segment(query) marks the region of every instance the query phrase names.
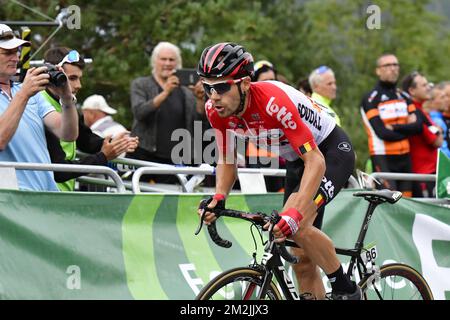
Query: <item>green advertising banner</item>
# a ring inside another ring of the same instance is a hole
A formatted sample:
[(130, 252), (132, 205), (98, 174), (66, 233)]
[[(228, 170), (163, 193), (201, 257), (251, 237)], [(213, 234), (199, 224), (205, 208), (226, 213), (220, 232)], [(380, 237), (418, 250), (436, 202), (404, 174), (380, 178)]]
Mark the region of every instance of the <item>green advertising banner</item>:
[(437, 198), (450, 198), (450, 160), (443, 152), (439, 150), (438, 155), (438, 164), (437, 168), (436, 177)]
[[(235, 267), (249, 265), (255, 246), (251, 235), (249, 223), (226, 218), (218, 222), (218, 232), (233, 243), (230, 249), (218, 248), (209, 238), (205, 230), (194, 236), (198, 223), (196, 209), (202, 195), (126, 195), (95, 193), (45, 193), (2, 190), (0, 197), (0, 299), (193, 299), (205, 283), (222, 271)], [(379, 255), (377, 263), (401, 262), (409, 264), (422, 273), (429, 283), (436, 299), (450, 299), (450, 209), (407, 199), (402, 199), (395, 205), (381, 204), (375, 212), (365, 242), (376, 242)], [(326, 210), (323, 230), (334, 240), (336, 246), (346, 248), (354, 245), (367, 205), (363, 199), (352, 197), (353, 190), (343, 190)], [(227, 207), (241, 210), (270, 212), (281, 207), (282, 194), (259, 195), (232, 195), (227, 201)], [(257, 258), (261, 258), (263, 247), (257, 234)], [(345, 268), (347, 261), (343, 257), (342, 262)], [(292, 274), (292, 268), (288, 267), (288, 272)]]

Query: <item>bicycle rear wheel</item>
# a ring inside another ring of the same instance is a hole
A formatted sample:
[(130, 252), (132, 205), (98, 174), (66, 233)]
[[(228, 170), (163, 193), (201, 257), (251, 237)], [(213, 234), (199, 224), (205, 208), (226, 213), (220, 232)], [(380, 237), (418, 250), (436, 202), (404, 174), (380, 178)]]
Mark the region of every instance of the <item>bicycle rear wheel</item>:
[[(222, 273), (209, 282), (200, 292), (197, 296), (196, 300), (256, 300), (260, 291), (264, 276), (264, 272), (248, 267), (243, 267), (229, 270)], [(281, 300), (282, 296), (272, 280), (263, 299), (274, 300)]]
[(433, 296), (431, 290), (426, 281), (421, 274), (410, 266), (398, 263), (382, 265), (380, 271), (380, 277), (377, 279), (366, 277), (360, 281), (359, 285), (363, 292), (363, 296), (368, 300), (433, 300)]

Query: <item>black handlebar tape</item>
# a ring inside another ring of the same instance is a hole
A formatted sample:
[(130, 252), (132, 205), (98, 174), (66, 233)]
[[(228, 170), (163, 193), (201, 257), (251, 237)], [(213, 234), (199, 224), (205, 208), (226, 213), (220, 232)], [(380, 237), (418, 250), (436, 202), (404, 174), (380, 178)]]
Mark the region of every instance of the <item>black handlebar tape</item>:
[(215, 221), (208, 225), (208, 229), (207, 227), (210, 236), (214, 243), (218, 245), (219, 246), (226, 248), (230, 248), (232, 246), (232, 242), (222, 239), (219, 235), (216, 228), (216, 224)]
[(280, 253), (281, 256), (288, 262), (292, 264), (296, 264), (300, 261), (299, 257), (291, 255), (287, 250), (284, 244), (279, 244), (278, 246)]

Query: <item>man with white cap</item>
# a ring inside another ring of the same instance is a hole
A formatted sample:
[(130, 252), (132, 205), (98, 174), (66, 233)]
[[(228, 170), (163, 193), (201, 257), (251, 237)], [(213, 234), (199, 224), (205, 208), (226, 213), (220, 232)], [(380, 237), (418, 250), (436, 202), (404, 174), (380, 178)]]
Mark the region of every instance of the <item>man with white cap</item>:
[(111, 136), (113, 137), (118, 134), (127, 131), (125, 127), (118, 123), (114, 121), (111, 115), (118, 113), (115, 109), (109, 106), (103, 96), (94, 94), (85, 99), (81, 108), (84, 118), (85, 124), (90, 127), (93, 132), (103, 137), (107, 136)]
[[(29, 42), (17, 38), (10, 27), (4, 24), (0, 24), (0, 161), (14, 162), (51, 163), (47, 148), (44, 130), (44, 126), (51, 130), (59, 138), (66, 141), (74, 141), (78, 135), (78, 116), (75, 106), (75, 98), (72, 94), (70, 85), (68, 81), (61, 87), (53, 87), (59, 96), (63, 111), (59, 113), (38, 93), (50, 85), (47, 67), (31, 68), (27, 72), (22, 84), (11, 81), (12, 76), (16, 74), (19, 57), (19, 50), (21, 46), (30, 46)], [(19, 188), (25, 190), (58, 191), (52, 172), (44, 171), (33, 171), (23, 170), (17, 172), (17, 176)]]

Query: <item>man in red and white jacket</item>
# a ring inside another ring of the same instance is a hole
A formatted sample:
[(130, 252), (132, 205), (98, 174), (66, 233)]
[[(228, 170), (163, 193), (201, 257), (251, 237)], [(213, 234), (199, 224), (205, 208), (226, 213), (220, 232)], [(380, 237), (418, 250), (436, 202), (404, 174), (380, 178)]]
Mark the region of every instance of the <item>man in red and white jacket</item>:
[[(430, 116), (423, 108), (423, 103), (430, 99), (430, 87), (426, 77), (417, 72), (413, 72), (404, 77), (402, 83), (402, 87), (404, 94), (411, 98), (416, 108), (418, 116), (421, 118), (422, 126), (422, 131), (415, 135), (409, 136), (410, 152), (413, 173), (424, 174), (432, 174), (436, 173), (437, 159), (437, 151), (443, 142), (443, 135), (438, 126), (435, 126)], [(413, 185), (413, 197), (434, 197), (434, 192), (435, 182), (415, 182)]]

